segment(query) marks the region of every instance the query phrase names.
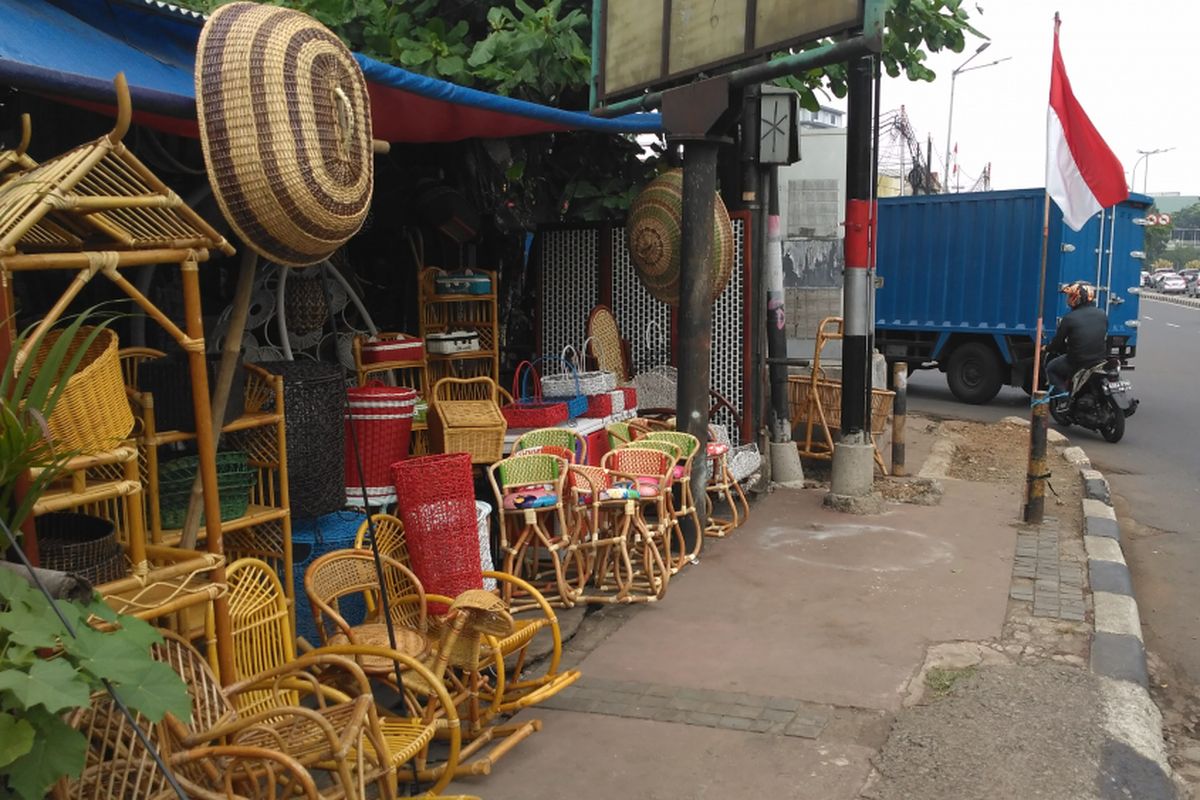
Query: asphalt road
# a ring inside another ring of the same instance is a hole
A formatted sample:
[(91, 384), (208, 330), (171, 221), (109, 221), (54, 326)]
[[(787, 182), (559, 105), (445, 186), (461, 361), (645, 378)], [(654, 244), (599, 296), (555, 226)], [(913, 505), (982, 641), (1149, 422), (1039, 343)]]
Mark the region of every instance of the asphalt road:
[[(1133, 575), (1148, 647), (1200, 684), (1200, 310), (1144, 300), (1135, 370), (1124, 375), (1134, 383), (1134, 393), (1142, 402), (1137, 414), (1129, 419), (1124, 440), (1113, 446), (1095, 433), (1076, 428), (1064, 432), (1087, 451), (1094, 464), (1104, 472), (1118, 498), (1118, 511), (1132, 516), (1138, 524), (1135, 534), (1123, 542)], [(990, 405), (972, 406), (956, 402), (946, 386), (944, 375), (935, 370), (915, 373), (909, 378), (909, 408), (933, 416), (991, 421), (1013, 414), (1028, 415), (1028, 397), (1018, 389), (1005, 388)]]

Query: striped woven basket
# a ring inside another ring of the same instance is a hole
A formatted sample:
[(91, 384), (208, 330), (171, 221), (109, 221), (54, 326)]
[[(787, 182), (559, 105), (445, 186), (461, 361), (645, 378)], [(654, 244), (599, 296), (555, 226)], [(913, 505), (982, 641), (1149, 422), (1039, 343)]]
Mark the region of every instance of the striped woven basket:
[(224, 217), (251, 248), (268, 259), (287, 266), (310, 266), (328, 257), (359, 230), (367, 216), (373, 187), (373, 151), (369, 101), (365, 79), (354, 57), (334, 33), (303, 13), (268, 5), (237, 1), (214, 10), (202, 31), (196, 55), (196, 105), (207, 172)]
[[(630, 257), (644, 286), (652, 296), (672, 306), (678, 306), (681, 257), (681, 234), (683, 171), (675, 168), (660, 175), (643, 188), (630, 207), (627, 224)], [(734, 262), (732, 225), (726, 208), (718, 193), (714, 198), (712, 247), (708, 262), (713, 274), (711, 299), (715, 300), (723, 291), (731, 276)]]

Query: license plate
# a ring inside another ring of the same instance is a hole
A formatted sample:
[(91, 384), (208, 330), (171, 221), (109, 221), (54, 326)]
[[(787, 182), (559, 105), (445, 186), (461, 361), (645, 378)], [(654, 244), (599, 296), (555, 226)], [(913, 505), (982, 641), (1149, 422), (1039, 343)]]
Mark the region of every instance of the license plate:
[(1130, 381), (1108, 381), (1106, 385), (1106, 391), (1111, 394), (1120, 392), (1129, 391), (1132, 389), (1132, 385)]

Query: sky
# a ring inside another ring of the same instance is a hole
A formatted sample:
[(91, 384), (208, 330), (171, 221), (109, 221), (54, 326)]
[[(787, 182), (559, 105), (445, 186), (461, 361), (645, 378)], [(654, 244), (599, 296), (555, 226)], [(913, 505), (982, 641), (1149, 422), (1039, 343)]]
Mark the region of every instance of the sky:
[[(973, 25), (992, 40), (990, 47), (971, 62), (970, 67), (1009, 57), (1004, 63), (960, 73), (955, 84), (952, 141), (957, 143), (964, 185), (991, 161), (993, 189), (1042, 187), (1045, 173), (1045, 140), (1054, 11), (1061, 15), (1060, 47), (1075, 96), (1130, 175), (1139, 157), (1138, 151), (1175, 147), (1173, 151), (1150, 156), (1137, 167), (1136, 190), (1141, 192), (1145, 178), (1148, 193), (1200, 194), (1200, 104), (1194, 100), (1192, 78), (1200, 51), (1200, 0), (972, 0), (964, 0)], [(933, 134), (934, 170), (940, 172), (945, 150), (952, 72), (983, 42), (969, 35), (963, 52), (930, 54), (927, 63), (939, 75), (934, 83), (885, 78), (881, 91), (881, 112), (904, 107), (923, 148), (928, 135)]]

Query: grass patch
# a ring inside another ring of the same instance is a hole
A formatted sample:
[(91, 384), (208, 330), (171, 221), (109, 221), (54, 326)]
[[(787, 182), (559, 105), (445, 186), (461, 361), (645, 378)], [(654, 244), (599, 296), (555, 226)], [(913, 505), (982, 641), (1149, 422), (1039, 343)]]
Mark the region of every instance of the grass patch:
[(959, 681), (972, 676), (976, 671), (976, 667), (973, 666), (961, 669), (931, 668), (925, 674), (925, 685), (938, 696), (943, 696), (949, 693)]

